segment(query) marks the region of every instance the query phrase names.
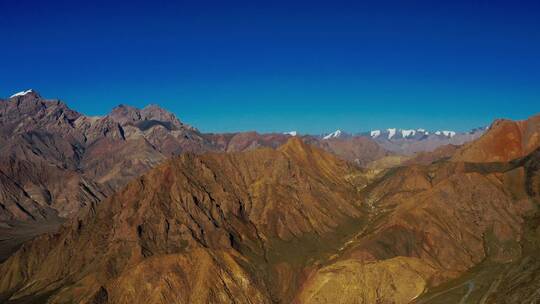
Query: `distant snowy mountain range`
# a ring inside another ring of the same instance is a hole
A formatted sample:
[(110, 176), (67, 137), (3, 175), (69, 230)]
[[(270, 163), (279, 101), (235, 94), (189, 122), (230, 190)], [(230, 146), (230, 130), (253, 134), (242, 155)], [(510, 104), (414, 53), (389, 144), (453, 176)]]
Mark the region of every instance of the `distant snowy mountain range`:
[(430, 135), (440, 136), (448, 138), (453, 138), (458, 133), (454, 131), (444, 130), (440, 130), (432, 132), (426, 130), (421, 128), (417, 129), (402, 129), (390, 128), (385, 130), (373, 130), (368, 133), (364, 133), (363, 135), (369, 135), (371, 138), (380, 140), (381, 139), (391, 140), (402, 139), (420, 139), (428, 137)]
[(467, 132), (459, 132), (448, 130), (443, 130), (429, 131), (423, 128), (413, 129), (406, 129), (390, 128), (383, 130), (374, 130), (353, 134), (344, 132), (341, 130), (337, 130), (331, 133), (320, 135), (321, 140), (341, 139), (345, 139), (357, 136), (369, 137), (386, 150), (400, 154), (409, 155), (423, 151), (432, 151), (441, 146), (446, 145), (460, 145), (473, 140), (481, 136), (487, 130), (487, 126), (471, 130)]
[[(459, 132), (448, 130), (443, 130), (429, 131), (423, 128), (413, 129), (405, 129), (390, 128), (383, 130), (372, 130), (368, 132), (363, 132), (355, 134), (347, 133), (339, 129), (331, 133), (321, 135), (321, 139), (346, 138), (354, 136), (367, 136), (378, 141), (387, 140), (391, 141), (407, 139), (416, 140), (421, 140), (430, 137), (437, 137), (450, 139), (456, 137), (456, 136), (482, 133), (488, 128), (476, 128), (467, 132)], [(293, 132), (288, 132), (284, 134), (289, 134)]]

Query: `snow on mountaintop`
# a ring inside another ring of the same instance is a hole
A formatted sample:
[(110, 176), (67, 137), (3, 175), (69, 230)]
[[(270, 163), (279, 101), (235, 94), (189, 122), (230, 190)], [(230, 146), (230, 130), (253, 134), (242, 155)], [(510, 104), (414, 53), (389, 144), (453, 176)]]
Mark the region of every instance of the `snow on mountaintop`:
[[(458, 133), (454, 131), (446, 130), (441, 130), (434, 132), (430, 132), (423, 128), (413, 129), (407, 129), (389, 128), (385, 130), (373, 130), (363, 134), (368, 135), (374, 139), (400, 140), (401, 139), (419, 139), (424, 138), (432, 134), (439, 136), (443, 136), (449, 138), (454, 138)], [(474, 130), (468, 133), (474, 132)]]
[(393, 128), (389, 128), (388, 130), (387, 128), (388, 134), (388, 139), (391, 139), (396, 134), (397, 130), (398, 129)]
[(452, 131), (445, 130), (441, 131), (436, 131), (435, 134), (438, 135), (443, 135), (447, 137), (451, 137), (451, 138), (455, 136), (456, 134), (456, 132)]
[(322, 138), (325, 139), (336, 138), (341, 136), (342, 132), (341, 130), (336, 130), (336, 131), (325, 136)]
[(373, 138), (377, 138), (376, 137), (380, 136), (381, 132), (380, 130), (374, 130), (370, 132), (370, 136)]
[(12, 98), (19, 96), (23, 96), (29, 93), (33, 92), (35, 92), (31, 89), (28, 90), (19, 92), (9, 97)]
[(401, 130), (402, 137), (405, 138), (410, 136), (414, 136), (416, 134), (416, 130)]
[(297, 136), (298, 132), (297, 134), (297, 131), (288, 131), (290, 132), (285, 132), (282, 134), (293, 136)]

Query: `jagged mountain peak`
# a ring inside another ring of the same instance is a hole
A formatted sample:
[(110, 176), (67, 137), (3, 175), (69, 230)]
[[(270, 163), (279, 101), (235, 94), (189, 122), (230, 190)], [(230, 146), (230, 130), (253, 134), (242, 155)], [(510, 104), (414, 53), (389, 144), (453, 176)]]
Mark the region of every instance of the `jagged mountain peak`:
[(422, 128), (414, 129), (389, 128), (384, 130), (376, 129), (378, 130), (372, 130), (364, 134), (371, 137), (371, 138), (380, 140), (384, 139), (388, 140), (403, 139), (410, 139), (414, 138), (417, 139), (428, 135), (431, 133)]
[(159, 105), (155, 103), (153, 103), (146, 105), (143, 109), (143, 110), (146, 109), (153, 109), (165, 112), (170, 113), (169, 111), (163, 108)]
[(400, 154), (411, 155), (418, 152), (432, 151), (441, 146), (449, 144), (460, 145), (475, 139), (481, 136), (485, 132), (486, 128), (476, 128), (467, 132), (459, 132), (448, 130), (439, 130), (431, 131), (423, 128), (409, 129), (390, 128), (386, 129), (379, 129), (359, 134), (368, 137), (374, 140), (380, 145), (386, 149)]
[(148, 119), (152, 119), (162, 121), (167, 121), (172, 122), (179, 126), (187, 126), (181, 122), (176, 116), (176, 115), (169, 111), (163, 108), (156, 104), (150, 104), (146, 106), (145, 106), (141, 111), (143, 118)]
[(10, 99), (15, 98), (26, 96), (36, 97), (40, 97), (39, 93), (33, 89), (29, 89), (27, 90), (23, 90), (25, 91), (18, 92), (14, 94), (9, 97)]
[(176, 115), (169, 111), (164, 109), (156, 104), (150, 104), (141, 109), (131, 106), (123, 104), (120, 104), (112, 110), (108, 116), (115, 121), (123, 125), (144, 123), (147, 121), (154, 121), (166, 123), (168, 129), (185, 129), (193, 131), (197, 131), (196, 129), (189, 125), (182, 123), (176, 116)]
[(82, 115), (71, 109), (63, 102), (57, 99), (44, 99), (34, 90), (27, 90), (15, 94), (4, 102), (0, 102), (0, 124), (12, 131), (17, 130), (17, 132), (25, 132), (33, 129), (54, 128), (60, 125), (65, 126), (70, 124)]
[(323, 136), (323, 139), (328, 140), (326, 139), (339, 138), (347, 137), (350, 135), (346, 133), (339, 129), (337, 129), (337, 130), (331, 133), (327, 134)]
[(362, 133), (362, 135), (369, 136), (374, 139), (379, 140), (417, 140), (435, 137), (451, 139), (457, 135), (470, 134), (479, 133), (477, 132), (482, 132), (487, 128), (475, 128), (470, 131), (466, 132), (459, 132), (451, 130), (441, 130), (429, 131), (423, 128), (411, 129), (391, 128), (383, 130), (379, 129), (368, 132)]
[(122, 104), (117, 105), (119, 106), (114, 107), (110, 113), (107, 115), (110, 117), (114, 120), (122, 124), (124, 124), (130, 122), (138, 121), (142, 119), (141, 114), (139, 109), (128, 105)]

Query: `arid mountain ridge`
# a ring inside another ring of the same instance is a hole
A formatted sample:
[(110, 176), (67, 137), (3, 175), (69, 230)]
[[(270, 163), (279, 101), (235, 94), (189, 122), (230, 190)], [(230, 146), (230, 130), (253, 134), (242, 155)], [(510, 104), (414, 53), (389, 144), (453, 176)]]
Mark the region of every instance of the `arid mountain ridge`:
[[(2, 198), (0, 212), (0, 261), (6, 257), (24, 241), (36, 235), (53, 230), (65, 219), (83, 214), (94, 208), (96, 204), (122, 187), (130, 181), (174, 155), (190, 152), (201, 154), (210, 151), (230, 152), (251, 150), (261, 147), (276, 148), (286, 142), (290, 135), (278, 134), (261, 134), (254, 132), (219, 134), (203, 134), (196, 129), (183, 123), (171, 113), (155, 105), (150, 105), (142, 109), (121, 105), (115, 108), (107, 115), (100, 117), (85, 116), (71, 109), (62, 101), (45, 99), (32, 89), (15, 95), (6, 100), (0, 100), (0, 148), (2, 153), (0, 159), (0, 194)], [(368, 138), (355, 138), (351, 140), (335, 140), (321, 141), (315, 137), (303, 136), (305, 140), (362, 165), (390, 154)]]
[(280, 134), (202, 134), (154, 105), (141, 110), (125, 106), (116, 107), (109, 116), (89, 118), (70, 110), (61, 102), (44, 100), (32, 91), (1, 104), (0, 119), (6, 159), (2, 168), (5, 223), (15, 233), (20, 227), (15, 222), (49, 222), (58, 217), (69, 218), (59, 231), (45, 227), (34, 234), (52, 231), (26, 243), (0, 266), (0, 303), (470, 303), (516, 303), (540, 301), (536, 291), (540, 285), (540, 276), (533, 269), (540, 269), (540, 245), (538, 205), (540, 201), (540, 115), (524, 121), (497, 120), (483, 136), (462, 146), (445, 146), (404, 159), (399, 166), (374, 170), (361, 168), (364, 152), (377, 161), (397, 156), (366, 137), (321, 139), (314, 137), (293, 137)]
[[(109, 114), (102, 117), (89, 117), (72, 110), (60, 101), (43, 99), (36, 91), (28, 90), (0, 102), (0, 139), (2, 156), (0, 172), (16, 184), (4, 184), (7, 201), (4, 208), (0, 210), (0, 220), (40, 220), (48, 217), (56, 211), (60, 217), (71, 217), (83, 207), (90, 206), (169, 157), (186, 152), (201, 153), (211, 151), (232, 152), (250, 150), (260, 147), (276, 148), (286, 142), (290, 135), (278, 134), (261, 134), (254, 132), (219, 134), (204, 134), (177, 119), (173, 114), (155, 105), (150, 105), (142, 109), (121, 105), (113, 109)], [(321, 141), (315, 137), (304, 136), (307, 141), (352, 161), (366, 164), (389, 153), (367, 138), (356, 138), (349, 140), (335, 140)]]
[[(277, 149), (265, 148), (245, 152), (192, 154), (185, 153), (161, 164), (99, 204), (83, 217), (69, 221), (58, 233), (41, 236), (30, 242), (0, 266), (0, 297), (9, 303), (165, 303), (456, 303), (460, 302), (519, 303), (519, 299), (537, 299), (536, 291), (540, 278), (528, 270), (508, 272), (515, 265), (540, 265), (535, 253), (538, 248), (537, 209), (540, 199), (540, 151), (538, 146), (531, 153), (515, 157), (511, 149), (506, 156), (512, 161), (498, 162), (475, 162), (453, 159), (440, 160), (428, 165), (411, 165), (387, 170), (376, 175), (294, 137)], [(500, 152), (480, 139), (460, 149), (456, 155), (473, 160), (477, 153), (465, 154), (469, 150), (497, 158)], [(534, 117), (522, 128), (521, 141), (526, 148), (540, 131)], [(500, 131), (496, 123), (483, 138)], [(514, 280), (522, 280), (521, 288), (512, 287)]]
[[(90, 206), (131, 180), (172, 155), (188, 152), (224, 151), (229, 152), (250, 150), (260, 147), (277, 147), (286, 142), (290, 135), (280, 134), (261, 134), (253, 132), (222, 134), (203, 134), (196, 129), (183, 123), (171, 113), (155, 105), (150, 105), (141, 110), (121, 104), (104, 117), (89, 117), (72, 110), (59, 100), (44, 99), (35, 91), (30, 90), (16, 94), (0, 103), (1, 111), (0, 140), (2, 144), (2, 173), (16, 184), (5, 185), (7, 201), (0, 215), (0, 220), (42, 220), (56, 213), (61, 217), (69, 217), (75, 215), (81, 207)], [(378, 159), (395, 154), (386, 150), (370, 138), (362, 136), (323, 139), (308, 135), (302, 137), (311, 144), (316, 145), (341, 157), (364, 166)]]

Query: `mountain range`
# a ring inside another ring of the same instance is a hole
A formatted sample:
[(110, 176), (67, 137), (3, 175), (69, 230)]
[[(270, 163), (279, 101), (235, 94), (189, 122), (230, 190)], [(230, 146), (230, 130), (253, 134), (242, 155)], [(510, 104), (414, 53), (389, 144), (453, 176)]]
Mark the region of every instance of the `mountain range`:
[[(0, 303), (528, 303), (540, 301), (540, 228), (540, 114), (523, 121), (497, 120), (488, 128), (461, 134), (400, 131), (363, 135), (315, 136), (292, 134), (261, 134), (254, 132), (223, 134), (204, 134), (154, 104), (143, 109), (120, 105), (103, 117), (89, 117), (72, 110), (60, 101), (44, 99), (35, 91), (27, 91), (0, 102), (0, 141), (2, 152), (0, 172), (0, 234), (4, 260), (0, 265)], [(382, 165), (385, 160), (399, 158), (399, 163)]]
[(384, 130), (374, 130), (367, 132), (362, 132), (355, 135), (339, 130), (320, 136), (324, 140), (339, 138), (350, 138), (355, 136), (368, 137), (376, 141), (380, 146), (389, 151), (403, 155), (412, 155), (421, 152), (429, 152), (446, 145), (460, 145), (473, 140), (479, 137), (488, 129), (486, 127), (473, 129), (467, 132), (459, 132), (446, 130), (428, 131), (422, 128), (416, 129), (403, 129), (391, 128)]
[[(119, 105), (108, 114), (100, 117), (85, 116), (71, 109), (62, 101), (45, 99), (32, 89), (12, 95), (8, 100), (0, 100), (0, 195), (2, 199), (0, 211), (0, 237), (5, 239), (0, 249), (0, 260), (20, 245), (20, 241), (57, 227), (62, 221), (94, 208), (95, 204), (109, 196), (128, 182), (173, 156), (188, 152), (200, 154), (206, 152), (234, 152), (251, 150), (263, 147), (277, 148), (292, 136), (283, 134), (260, 134), (256, 132), (213, 134), (203, 134), (195, 128), (183, 123), (173, 114), (155, 105), (139, 109), (125, 105)], [(323, 142), (313, 136), (303, 136), (306, 141), (359, 163), (368, 163), (388, 153), (365, 137), (345, 142), (340, 140)], [(35, 224), (28, 226), (28, 221)]]

